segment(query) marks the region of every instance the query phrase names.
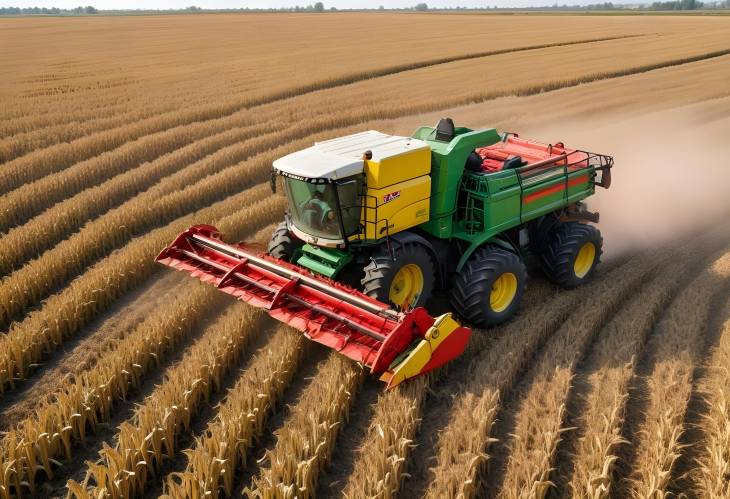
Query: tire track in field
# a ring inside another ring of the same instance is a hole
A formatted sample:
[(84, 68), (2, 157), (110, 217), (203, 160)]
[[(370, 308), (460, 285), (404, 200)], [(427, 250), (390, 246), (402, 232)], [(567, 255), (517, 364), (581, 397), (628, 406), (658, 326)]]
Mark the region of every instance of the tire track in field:
[[(477, 52), (393, 66), (372, 71), (362, 71), (294, 87), (262, 96), (239, 99), (230, 104), (202, 105), (200, 109), (190, 110), (186, 112), (192, 118), (179, 118), (180, 113), (176, 111), (151, 116), (134, 126), (141, 131), (136, 134), (129, 135), (128, 125), (122, 126), (80, 138), (70, 144), (53, 146), (65, 150), (73, 150), (73, 156), (69, 153), (66, 161), (56, 161), (50, 164), (45, 161), (29, 163), (29, 156), (48, 155), (47, 148), (36, 150), (7, 163), (5, 170), (0, 176), (0, 185), (5, 186), (0, 193), (6, 193), (42, 176), (61, 171), (72, 164), (70, 161), (82, 161), (109, 149), (92, 148), (93, 141), (89, 139), (96, 136), (108, 142), (110, 135), (116, 137), (114, 141), (115, 147), (121, 147), (127, 142), (123, 137), (128, 136), (138, 139), (145, 134), (157, 133), (194, 122), (202, 123), (216, 119), (225, 118), (238, 112), (319, 91), (340, 87), (367, 80), (460, 61), (518, 52), (565, 46), (593, 43), (645, 36), (640, 34), (597, 38), (565, 42), (558, 42), (507, 49)], [(155, 120), (163, 122), (158, 125), (144, 124)], [(162, 118), (171, 115), (167, 120)]]

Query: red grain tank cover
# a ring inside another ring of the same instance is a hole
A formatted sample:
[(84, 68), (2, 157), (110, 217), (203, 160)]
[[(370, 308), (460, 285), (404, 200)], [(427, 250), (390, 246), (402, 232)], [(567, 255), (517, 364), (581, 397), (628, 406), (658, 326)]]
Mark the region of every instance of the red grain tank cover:
[(490, 146), (479, 148), (475, 151), (482, 159), (482, 170), (489, 173), (501, 171), (506, 160), (519, 157), (523, 162), (521, 167), (553, 158), (556, 166), (568, 164), (575, 168), (586, 167), (588, 154), (574, 149), (566, 148), (562, 142), (547, 144), (520, 138), (516, 135), (509, 135), (506, 140)]

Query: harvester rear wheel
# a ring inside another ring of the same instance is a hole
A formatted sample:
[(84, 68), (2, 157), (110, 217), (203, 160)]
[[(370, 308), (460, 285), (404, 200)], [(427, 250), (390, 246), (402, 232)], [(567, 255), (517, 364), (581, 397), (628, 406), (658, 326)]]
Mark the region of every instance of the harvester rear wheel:
[(373, 255), (370, 262), (364, 269), (365, 276), (361, 281), (364, 292), (368, 295), (382, 302), (392, 304), (396, 309), (413, 308), (425, 305), (432, 293), (434, 282), (434, 263), (428, 251), (422, 246), (418, 244), (405, 244), (394, 251), (395, 261), (387, 249), (382, 249)]
[(494, 246), (487, 246), (477, 250), (467, 262), (461, 271), (455, 275), (451, 303), (454, 310), (471, 324), (478, 327), (487, 327), (499, 324), (507, 320), (516, 313), (524, 292), (527, 274), (524, 264), (518, 255)]
[(549, 235), (547, 245), (541, 256), (541, 261), (544, 271), (548, 278), (565, 289), (572, 289), (586, 282), (593, 274), (599, 262), (602, 251), (602, 237), (599, 230), (593, 226), (578, 222), (566, 222), (556, 226)]
[(292, 237), (288, 230), (286, 222), (281, 222), (274, 231), (268, 244), (267, 252), (276, 258), (290, 262), (297, 249), (301, 247), (302, 243), (298, 240)]

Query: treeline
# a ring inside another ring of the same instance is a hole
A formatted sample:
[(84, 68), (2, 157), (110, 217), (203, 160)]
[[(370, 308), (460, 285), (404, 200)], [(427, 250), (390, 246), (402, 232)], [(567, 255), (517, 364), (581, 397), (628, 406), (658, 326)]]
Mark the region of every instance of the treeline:
[(704, 7), (704, 3), (700, 1), (694, 0), (677, 0), (675, 1), (658, 2), (654, 2), (650, 5), (652, 10), (693, 10), (700, 9)]
[(49, 8), (43, 7), (26, 7), (22, 8), (16, 7), (0, 7), (0, 15), (68, 15), (91, 14), (97, 14), (98, 10), (92, 6), (80, 6), (73, 9), (62, 9), (54, 7)]
[(322, 2), (317, 2), (311, 5), (276, 8), (204, 9), (195, 5), (180, 9), (169, 9), (107, 10), (99, 11), (94, 6), (78, 7), (71, 9), (67, 9), (39, 7), (0, 7), (0, 16), (17, 15), (91, 15), (95, 14), (116, 15), (157, 14), (214, 13), (280, 13), (335, 12), (372, 11), (370, 10), (401, 12), (415, 11), (420, 12), (447, 12), (451, 11), (496, 12), (542, 11), (546, 10), (573, 11), (686, 11), (702, 9), (730, 9), (730, 0), (720, 0), (712, 2), (703, 2), (699, 0), (670, 0), (668, 1), (656, 1), (650, 4), (616, 4), (612, 2), (607, 2), (584, 5), (555, 4), (535, 7), (507, 8), (485, 6), (480, 8), (456, 7), (430, 9), (426, 3), (418, 3), (412, 7), (387, 9), (382, 5), (375, 9), (338, 9), (334, 7), (326, 8)]

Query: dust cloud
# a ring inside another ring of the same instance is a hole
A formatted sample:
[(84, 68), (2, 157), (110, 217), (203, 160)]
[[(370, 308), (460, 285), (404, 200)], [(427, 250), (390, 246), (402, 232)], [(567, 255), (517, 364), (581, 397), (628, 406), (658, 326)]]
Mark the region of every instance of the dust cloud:
[(730, 99), (724, 99), (624, 120), (612, 116), (609, 125), (567, 124), (535, 131), (530, 137), (555, 142), (561, 139), (569, 146), (612, 155), (615, 160), (611, 189), (597, 189), (596, 195), (588, 199), (589, 210), (601, 212), (599, 227), (603, 233), (605, 252), (609, 256), (629, 250), (670, 244), (696, 230), (711, 226), (716, 221), (730, 217)]

